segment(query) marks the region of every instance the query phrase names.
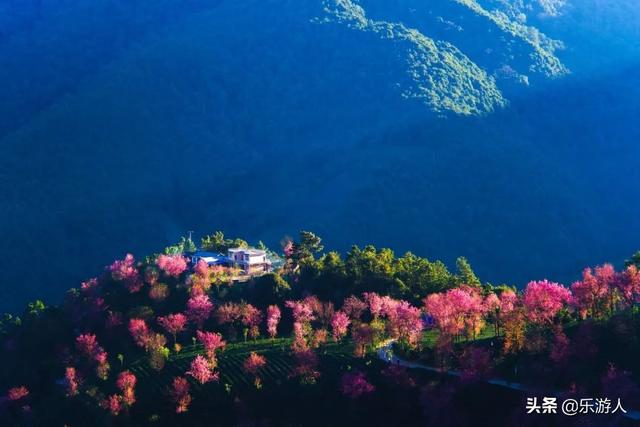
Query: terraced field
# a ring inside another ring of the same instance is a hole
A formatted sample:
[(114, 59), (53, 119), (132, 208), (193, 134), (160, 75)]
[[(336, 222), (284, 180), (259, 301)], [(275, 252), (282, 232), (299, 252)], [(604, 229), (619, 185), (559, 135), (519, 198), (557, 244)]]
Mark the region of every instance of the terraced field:
[[(207, 426), (214, 425), (227, 426), (238, 425), (240, 420), (266, 420), (272, 425), (301, 425), (300, 420), (305, 420), (305, 425), (323, 427), (327, 425), (348, 426), (364, 419), (373, 419), (385, 425), (409, 425), (420, 417), (420, 407), (417, 403), (415, 390), (395, 387), (381, 373), (386, 364), (373, 353), (361, 358), (353, 357), (353, 345), (347, 342), (339, 344), (330, 343), (318, 350), (320, 376), (315, 384), (302, 384), (299, 379), (290, 376), (295, 363), (289, 349), (292, 340), (286, 338), (228, 344), (218, 356), (219, 381), (202, 385), (189, 378), (193, 400), (187, 413), (177, 414), (169, 394), (169, 386), (175, 376), (184, 376), (195, 356), (204, 352), (200, 345), (187, 346), (178, 354), (172, 354), (164, 368), (158, 372), (152, 369), (144, 357), (124, 367), (134, 372), (138, 379), (136, 386), (136, 402), (130, 410), (129, 415), (132, 425), (146, 425), (163, 426), (186, 425)], [(357, 370), (365, 372), (370, 382), (375, 385), (376, 392), (355, 402), (338, 391), (343, 374), (351, 370)], [(255, 388), (253, 377), (244, 373), (242, 367), (245, 359), (253, 351), (265, 356), (267, 364), (260, 373), (262, 388)], [(434, 379), (434, 373), (420, 371), (415, 373), (416, 380), (424, 381)], [(385, 409), (396, 404), (405, 409), (398, 414)], [(310, 416), (310, 401), (314, 406), (313, 416)]]
[[(190, 378), (194, 396), (204, 393), (209, 394), (222, 391), (228, 393), (237, 392), (254, 388), (253, 378), (243, 372), (242, 365), (249, 354), (254, 351), (266, 357), (268, 363), (259, 373), (264, 386), (280, 385), (288, 380), (295, 363), (290, 353), (291, 338), (276, 338), (234, 343), (228, 344), (223, 351), (219, 352), (217, 369), (220, 373), (220, 380), (216, 383), (200, 384)], [(165, 394), (169, 385), (174, 377), (185, 375), (194, 357), (205, 352), (200, 344), (185, 346), (179, 354), (172, 353), (163, 370), (158, 373), (150, 367), (145, 357), (137, 360), (128, 367), (138, 378), (140, 388), (146, 390), (144, 394), (156, 395)], [(360, 359), (353, 357), (353, 343), (329, 343), (318, 352), (320, 360), (320, 369), (324, 377), (328, 376), (332, 377), (357, 366), (362, 367), (373, 362), (370, 358)], [(424, 349), (433, 349), (438, 335), (436, 331), (426, 331), (422, 343)], [(477, 338), (479, 340), (493, 338), (495, 334), (492, 328), (485, 328)]]
[[(202, 385), (191, 379), (192, 391), (194, 395), (214, 393), (222, 389), (228, 393), (253, 388), (253, 378), (243, 372), (242, 368), (244, 361), (250, 353), (254, 351), (266, 357), (267, 365), (259, 373), (264, 385), (279, 385), (288, 379), (295, 363), (290, 354), (289, 347), (292, 341), (288, 338), (279, 338), (273, 340), (267, 339), (229, 344), (218, 356), (218, 369), (220, 373), (220, 379), (218, 383), (210, 383)], [(137, 377), (139, 381), (139, 388), (146, 391), (140, 395), (160, 395), (165, 394), (168, 386), (175, 376), (182, 376), (189, 368), (191, 362), (196, 355), (205, 353), (202, 346), (198, 344), (186, 347), (178, 354), (172, 354), (163, 370), (159, 372), (154, 371), (148, 364), (145, 358), (137, 360), (128, 367)], [(338, 372), (346, 370), (352, 366), (361, 365), (366, 362), (361, 359), (354, 358), (351, 344), (341, 344), (329, 343), (318, 352), (320, 359), (320, 367), (321, 371)]]

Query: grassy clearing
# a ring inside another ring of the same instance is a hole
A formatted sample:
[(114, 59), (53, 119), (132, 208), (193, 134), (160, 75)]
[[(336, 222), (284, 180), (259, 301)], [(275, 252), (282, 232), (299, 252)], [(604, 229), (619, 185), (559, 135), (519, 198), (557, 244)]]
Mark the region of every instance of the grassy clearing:
[[(432, 330), (425, 331), (421, 343), (423, 348), (427, 349), (431, 349), (435, 348), (436, 343), (439, 336), (439, 331), (436, 329), (430, 329)], [(488, 325), (482, 329), (480, 333), (476, 336), (474, 340), (469, 340), (469, 342), (476, 341), (480, 341), (488, 339), (492, 339), (496, 337), (495, 330), (492, 325)], [(455, 342), (458, 343), (464, 343), (467, 341), (463, 338), (461, 338)]]

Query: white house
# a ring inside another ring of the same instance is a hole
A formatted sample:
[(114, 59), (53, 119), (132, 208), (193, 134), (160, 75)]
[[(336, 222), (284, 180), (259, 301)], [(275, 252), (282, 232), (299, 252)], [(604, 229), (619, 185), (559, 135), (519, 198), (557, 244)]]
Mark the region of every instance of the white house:
[(272, 267), (271, 262), (267, 257), (266, 251), (258, 249), (248, 248), (232, 248), (228, 250), (227, 257), (230, 263), (234, 266), (241, 268), (245, 274), (257, 275), (271, 271)]

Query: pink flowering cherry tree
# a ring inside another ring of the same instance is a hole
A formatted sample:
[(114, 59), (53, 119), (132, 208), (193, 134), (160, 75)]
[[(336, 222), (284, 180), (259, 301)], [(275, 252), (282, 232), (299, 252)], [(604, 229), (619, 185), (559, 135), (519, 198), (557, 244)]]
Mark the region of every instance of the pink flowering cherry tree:
[(69, 397), (77, 395), (79, 387), (80, 381), (77, 374), (75, 367), (66, 367), (65, 372), (65, 377), (64, 381), (66, 389), (66, 395)]
[(260, 388), (262, 383), (259, 375), (259, 371), (266, 366), (267, 362), (266, 358), (264, 356), (260, 355), (255, 352), (251, 352), (249, 356), (245, 360), (243, 364), (243, 368), (244, 372), (254, 377), (254, 384), (256, 388)]
[(7, 399), (10, 401), (17, 401), (25, 398), (29, 395), (29, 391), (27, 387), (25, 386), (17, 386), (19, 387), (14, 387), (8, 390), (7, 395)]
[(625, 307), (630, 307), (640, 302), (640, 271), (637, 266), (632, 264), (627, 267), (619, 276), (616, 284), (617, 286)]
[(277, 330), (281, 317), (281, 312), (280, 308), (276, 305), (270, 305), (267, 309), (267, 321), (266, 319), (267, 327), (267, 332), (272, 339), (277, 336)]
[(529, 282), (524, 292), (523, 303), (528, 317), (531, 322), (538, 324), (552, 324), (556, 316), (565, 305), (571, 302), (572, 296), (570, 290), (559, 284), (546, 280)]
[(115, 394), (105, 399), (102, 403), (102, 407), (108, 410), (114, 416), (118, 416), (123, 408), (123, 403), (122, 396)]
[(260, 332), (259, 325), (261, 324), (263, 316), (261, 311), (257, 308), (250, 304), (243, 304), (241, 314), (241, 321), (244, 327), (245, 342), (247, 335), (253, 339), (259, 338)]
[(218, 333), (213, 332), (209, 332), (197, 331), (197, 339), (203, 346), (206, 352), (209, 363), (211, 367), (215, 367), (217, 363), (216, 362), (216, 351), (220, 350), (226, 346), (226, 342), (223, 340), (222, 336)]
[(332, 317), (331, 324), (332, 334), (334, 341), (338, 342), (347, 335), (349, 326), (351, 322), (348, 315), (342, 311), (336, 311)]
[(583, 319), (589, 316), (595, 318), (602, 318), (606, 315), (610, 314), (614, 307), (616, 286), (618, 278), (614, 268), (611, 264), (605, 264), (594, 269), (586, 268), (582, 274), (582, 280), (574, 282), (570, 288), (573, 295), (573, 303)]
[(403, 345), (413, 348), (417, 346), (421, 339), (424, 326), (421, 310), (405, 301), (400, 301), (396, 304), (391, 305), (387, 312), (388, 323), (387, 327), (391, 332), (391, 336), (399, 341)]
[(117, 381), (117, 387), (121, 390), (122, 394), (122, 401), (125, 406), (128, 407), (132, 406), (136, 402), (135, 393), (135, 387), (137, 382), (137, 378), (132, 372), (128, 371), (124, 371), (119, 374)]
[(147, 324), (145, 320), (136, 318), (129, 319), (128, 329), (130, 334), (134, 340), (137, 346), (147, 349), (150, 338), (150, 331)]
[(114, 261), (108, 268), (114, 280), (123, 282), (128, 290), (132, 293), (138, 292), (142, 288), (143, 282), (135, 265), (135, 260), (132, 254), (127, 254), (124, 259)]
[(319, 364), (319, 359), (313, 350), (309, 349), (299, 349), (294, 351), (293, 357), (295, 362), (294, 366), (291, 372), (290, 376), (299, 378), (301, 384), (314, 384), (321, 375), (318, 368)]
[(179, 254), (171, 255), (166, 255), (162, 254), (157, 257), (156, 264), (161, 271), (168, 276), (178, 278), (183, 272), (187, 270), (187, 259), (183, 256)]
[(76, 339), (76, 348), (82, 355), (92, 363), (96, 363), (96, 373), (99, 378), (106, 380), (110, 370), (110, 366), (108, 362), (108, 353), (100, 347), (94, 334), (81, 334)]
[(292, 344), (292, 349), (295, 351), (303, 351), (309, 348), (311, 340), (313, 336), (313, 330), (310, 322), (316, 319), (312, 308), (308, 301), (302, 300), (298, 301), (286, 301), (285, 305), (291, 309), (294, 322), (293, 324), (294, 340)]
[(176, 406), (175, 413), (182, 413), (187, 412), (192, 400), (192, 397), (189, 392), (190, 390), (190, 385), (187, 379), (183, 377), (175, 377), (172, 382), (170, 394), (172, 400)]
[(187, 303), (187, 315), (190, 321), (196, 324), (198, 328), (202, 328), (203, 324), (210, 316), (213, 309), (213, 304), (207, 295), (201, 295), (196, 295), (190, 298)]
[(201, 384), (204, 384), (211, 381), (217, 381), (219, 378), (219, 373), (213, 371), (207, 359), (200, 355), (197, 355), (193, 360), (190, 366), (190, 369), (185, 373), (192, 377)]
[(366, 375), (361, 372), (352, 372), (350, 373), (345, 373), (341, 379), (340, 388), (341, 393), (346, 396), (353, 399), (358, 398), (364, 395), (372, 393), (375, 389), (375, 388), (367, 379)]
[(182, 313), (176, 313), (164, 316), (158, 317), (157, 320), (158, 324), (165, 329), (165, 331), (171, 335), (173, 339), (174, 345), (177, 343), (177, 335), (185, 330), (187, 325), (187, 316)]
[(343, 301), (342, 310), (345, 314), (347, 314), (352, 321), (359, 321), (362, 315), (368, 307), (368, 304), (364, 301), (353, 295), (348, 297)]

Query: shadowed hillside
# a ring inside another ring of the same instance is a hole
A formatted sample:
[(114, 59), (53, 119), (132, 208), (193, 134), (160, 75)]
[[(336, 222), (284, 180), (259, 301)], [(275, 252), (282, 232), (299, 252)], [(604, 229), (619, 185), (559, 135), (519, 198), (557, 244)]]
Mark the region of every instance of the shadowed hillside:
[(13, 309), (40, 295), (56, 300), (62, 292), (128, 249), (140, 254), (174, 241), (189, 229), (205, 233), (219, 228), (276, 246), (282, 236), (300, 228), (316, 229), (332, 247), (343, 249), (350, 243), (382, 243), (451, 262), (462, 252), (487, 280), (507, 279), (516, 284), (543, 274), (567, 282), (581, 266), (608, 260), (618, 263), (634, 249), (640, 236), (638, 190), (638, 64), (630, 60), (637, 47), (637, 8), (631, 0), (615, 9), (606, 2), (543, 2), (440, 0), (426, 8), (420, 1), (312, 1), (122, 2), (113, 0), (52, 2), (43, 0), (28, 2), (9, 1), (0, 6), (0, 153), (0, 297), (4, 308)]

